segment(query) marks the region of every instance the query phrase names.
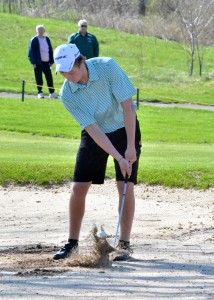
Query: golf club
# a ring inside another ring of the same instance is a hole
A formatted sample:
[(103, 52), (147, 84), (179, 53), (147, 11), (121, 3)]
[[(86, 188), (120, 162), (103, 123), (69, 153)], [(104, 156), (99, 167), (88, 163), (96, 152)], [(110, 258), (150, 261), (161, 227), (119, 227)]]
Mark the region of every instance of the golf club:
[(116, 243), (118, 239), (118, 233), (121, 221), (123, 211), (125, 200), (126, 192), (127, 188), (128, 174), (125, 175), (125, 180), (124, 185), (122, 198), (120, 210), (119, 214), (119, 218), (116, 231), (115, 235), (114, 246), (115, 247), (116, 247)]

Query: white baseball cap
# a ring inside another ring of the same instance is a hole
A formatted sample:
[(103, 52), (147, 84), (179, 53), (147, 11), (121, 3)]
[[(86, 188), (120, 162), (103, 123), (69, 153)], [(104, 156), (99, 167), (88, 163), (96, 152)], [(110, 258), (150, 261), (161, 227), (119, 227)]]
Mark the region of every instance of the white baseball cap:
[(68, 72), (72, 69), (76, 59), (80, 56), (80, 52), (78, 48), (77, 48), (75, 44), (63, 44), (59, 46), (54, 50), (54, 61), (56, 65), (56, 73), (60, 71), (63, 72)]

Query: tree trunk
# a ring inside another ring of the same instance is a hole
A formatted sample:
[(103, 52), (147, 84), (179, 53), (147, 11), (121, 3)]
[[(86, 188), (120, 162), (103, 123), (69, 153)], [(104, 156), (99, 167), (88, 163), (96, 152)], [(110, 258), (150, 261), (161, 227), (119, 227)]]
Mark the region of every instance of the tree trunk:
[(194, 75), (193, 74), (194, 69), (195, 55), (195, 45), (193, 40), (191, 48), (191, 55), (190, 70), (190, 76)]
[(198, 55), (199, 69), (199, 76), (201, 77), (202, 76), (203, 66), (203, 50), (200, 50), (200, 47), (197, 43), (197, 51)]
[(146, 14), (146, 9), (145, 0), (139, 0), (139, 6), (138, 4), (139, 8), (139, 14), (144, 15)]

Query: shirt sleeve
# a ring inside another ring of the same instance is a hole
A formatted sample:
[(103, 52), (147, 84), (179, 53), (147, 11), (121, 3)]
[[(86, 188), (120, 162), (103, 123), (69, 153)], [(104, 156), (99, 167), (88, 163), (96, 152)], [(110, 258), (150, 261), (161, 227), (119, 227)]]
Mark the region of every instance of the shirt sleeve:
[(33, 63), (33, 65), (36, 64), (36, 58), (34, 54), (36, 52), (34, 51), (35, 47), (34, 39), (32, 38), (30, 42), (29, 48), (28, 51), (28, 57), (32, 65)]
[(69, 44), (70, 43), (74, 43), (75, 35), (76, 34), (71, 34), (68, 38), (67, 43)]
[(110, 59), (108, 65), (107, 72), (111, 87), (113, 94), (120, 103), (136, 94), (136, 90), (125, 72), (114, 59)]

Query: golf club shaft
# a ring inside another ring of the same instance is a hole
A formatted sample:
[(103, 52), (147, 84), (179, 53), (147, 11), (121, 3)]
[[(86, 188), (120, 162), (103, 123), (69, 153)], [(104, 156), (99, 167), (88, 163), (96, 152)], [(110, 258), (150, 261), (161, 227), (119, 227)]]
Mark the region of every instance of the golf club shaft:
[(126, 173), (125, 178), (123, 193), (121, 203), (120, 211), (119, 214), (119, 218), (116, 231), (115, 235), (114, 246), (116, 246), (116, 244), (118, 237), (118, 233), (121, 222), (122, 215), (124, 206), (126, 193), (127, 187), (128, 176)]

